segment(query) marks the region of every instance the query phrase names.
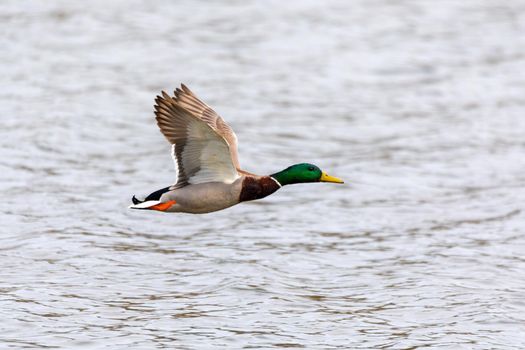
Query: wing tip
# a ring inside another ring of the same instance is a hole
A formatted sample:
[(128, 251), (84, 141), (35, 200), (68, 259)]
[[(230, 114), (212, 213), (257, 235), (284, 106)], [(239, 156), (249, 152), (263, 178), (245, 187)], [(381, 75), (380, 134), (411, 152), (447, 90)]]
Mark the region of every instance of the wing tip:
[(175, 99), (177, 99), (181, 97), (181, 95), (187, 95), (194, 96), (193, 92), (183, 83), (181, 83), (179, 88), (178, 86), (174, 91)]
[(192, 94), (192, 91), (183, 83), (181, 83), (181, 87), (183, 91), (187, 93)]
[(155, 101), (162, 100), (167, 100), (169, 101), (174, 99), (175, 101), (179, 96), (180, 95), (188, 94), (193, 96), (193, 92), (183, 83), (181, 83), (180, 87), (177, 87), (174, 91), (174, 97), (171, 97), (166, 91), (162, 90), (160, 95), (157, 95)]
[[(163, 90), (161, 91), (162, 97), (162, 99), (166, 100), (170, 100), (171, 98), (171, 96)], [(158, 98), (161, 96), (157, 96)]]

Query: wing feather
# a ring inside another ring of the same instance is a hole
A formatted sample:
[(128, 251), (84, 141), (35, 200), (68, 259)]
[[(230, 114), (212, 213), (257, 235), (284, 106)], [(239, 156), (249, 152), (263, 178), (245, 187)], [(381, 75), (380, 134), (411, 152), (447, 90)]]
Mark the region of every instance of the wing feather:
[(219, 182), (232, 183), (240, 176), (232, 157), (231, 146), (223, 136), (208, 122), (212, 119), (200, 118), (195, 115), (193, 106), (196, 102), (186, 105), (181, 105), (177, 97), (173, 98), (163, 91), (161, 96), (157, 96), (155, 110), (157, 123), (162, 133), (173, 146), (172, 153), (178, 173), (178, 178), (175, 187), (181, 187), (191, 184), (219, 181)]
[(201, 119), (205, 122), (223, 138), (224, 138), (229, 146), (232, 159), (234, 164), (237, 169), (240, 169), (240, 166), (238, 156), (238, 151), (237, 138), (232, 128), (210, 107), (202, 101), (185, 85), (181, 83), (181, 88), (178, 88), (174, 91), (176, 103), (188, 111), (197, 118)]

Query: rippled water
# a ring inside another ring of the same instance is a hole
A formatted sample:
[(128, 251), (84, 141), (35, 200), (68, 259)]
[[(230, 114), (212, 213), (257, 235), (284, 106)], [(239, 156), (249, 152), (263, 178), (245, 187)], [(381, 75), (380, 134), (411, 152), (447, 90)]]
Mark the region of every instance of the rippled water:
[[(212, 2), (178, 1), (4, 1), (0, 3), (1, 34), (0, 145), (1, 234), (0, 239), (0, 347), (142, 349), (160, 348), (193, 349), (273, 348), (344, 349), (525, 349), (525, 69), (525, 4), (521, 1), (232, 1)], [(169, 146), (156, 128), (152, 113), (153, 97), (161, 90), (172, 90), (183, 81), (221, 114), (237, 131), (242, 166), (249, 171), (266, 174), (306, 160), (347, 181), (345, 186), (321, 184), (291, 186), (266, 199), (204, 216), (128, 211), (131, 195), (143, 195), (174, 182)]]

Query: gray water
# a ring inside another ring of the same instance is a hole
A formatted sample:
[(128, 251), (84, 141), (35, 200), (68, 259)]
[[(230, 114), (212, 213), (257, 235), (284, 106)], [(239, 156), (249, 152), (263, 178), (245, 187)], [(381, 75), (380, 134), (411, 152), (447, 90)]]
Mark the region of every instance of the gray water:
[[(0, 2), (1, 53), (0, 58), (0, 213), (0, 348), (129, 349), (226, 349), (249, 348), (369, 349), (525, 349), (525, 1), (206, 1), (4, 1)], [(312, 184), (289, 186), (268, 198), (203, 216), (127, 210), (132, 194), (143, 195), (174, 183), (175, 176), (167, 142), (158, 131), (152, 113), (153, 98), (162, 90), (172, 91), (182, 81), (230, 122), (239, 139), (241, 165), (247, 170), (265, 175), (306, 160), (347, 181), (346, 185)]]

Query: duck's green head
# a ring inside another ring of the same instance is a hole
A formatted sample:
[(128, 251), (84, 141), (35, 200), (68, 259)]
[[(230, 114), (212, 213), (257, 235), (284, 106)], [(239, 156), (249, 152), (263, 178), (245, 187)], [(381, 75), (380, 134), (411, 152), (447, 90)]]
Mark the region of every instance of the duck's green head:
[(321, 182), (344, 183), (344, 181), (338, 178), (328, 175), (318, 167), (312, 164), (304, 163), (300, 163), (291, 166), (277, 173), (270, 175), (273, 178), (279, 182), (282, 186), (292, 184), (300, 183)]

